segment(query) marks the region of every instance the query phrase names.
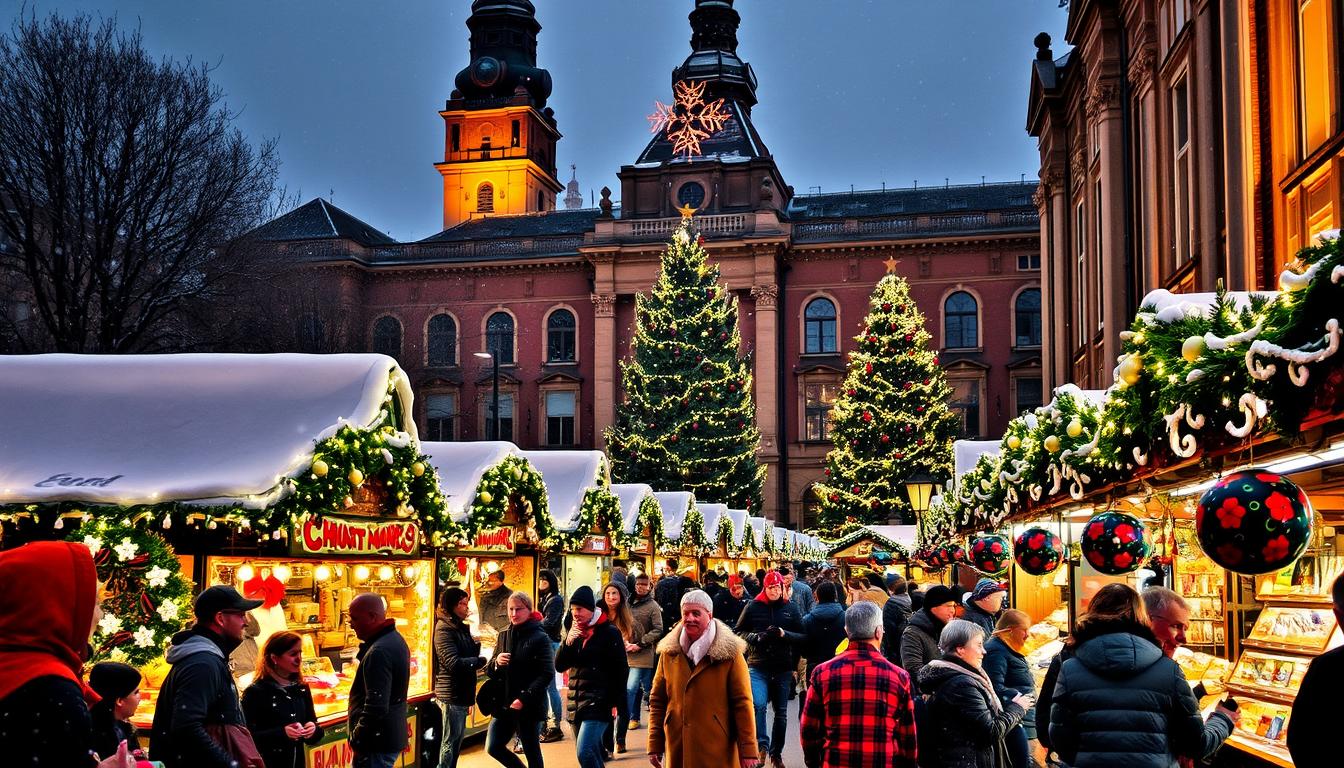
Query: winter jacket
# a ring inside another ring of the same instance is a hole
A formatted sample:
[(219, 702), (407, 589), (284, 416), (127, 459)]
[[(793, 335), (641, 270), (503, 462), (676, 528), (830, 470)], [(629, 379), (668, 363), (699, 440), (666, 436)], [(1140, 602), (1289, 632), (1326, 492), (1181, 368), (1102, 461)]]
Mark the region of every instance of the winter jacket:
[(738, 620), (751, 597), (744, 588), (741, 598), (733, 598), (730, 589), (725, 588), (713, 598), (713, 617), (723, 622), (731, 629), (735, 629)]
[(133, 755), (142, 749), (135, 726), (128, 722), (115, 720), (112, 710), (113, 703), (105, 699), (90, 709), (91, 730), (92, 736), (91, 747), (100, 757), (105, 758), (115, 755), (122, 740), (127, 742), (128, 753)]
[(1295, 697), (1290, 718), (1292, 725), (1287, 734), (1287, 743), (1296, 768), (1325, 768), (1336, 763), (1339, 759), (1337, 742), (1338, 714), (1334, 700), (1344, 684), (1344, 646), (1322, 654), (1312, 661)]
[(89, 754), (92, 747), (91, 720), (80, 672), (87, 648), (97, 590), (97, 577), (90, 549), (82, 543), (58, 542), (36, 542), (0, 553), (0, 725), (0, 764), (30, 766), (93, 766)]
[[(800, 646), (806, 639), (802, 631), (802, 622), (791, 602), (783, 599), (769, 603), (754, 599), (746, 605), (734, 631), (748, 643), (746, 658), (748, 666), (774, 672), (790, 671), (795, 668)], [(768, 632), (772, 627), (783, 630), (783, 637)]]
[(311, 693), (307, 685), (300, 682), (284, 685), (266, 675), (257, 679), (242, 694), (242, 706), (251, 734), (267, 768), (303, 768), (306, 764), (304, 744), (318, 744), (324, 736), (324, 730), (319, 724), (313, 735), (301, 741), (291, 740), (283, 730), (287, 724), (317, 722)]
[(502, 585), (496, 589), (482, 592), (478, 598), (478, 609), (481, 622), (486, 625), (490, 626), (498, 633), (508, 629), (510, 625), (507, 612), (508, 597), (513, 593), (507, 586)]
[(965, 610), (961, 618), (977, 625), (985, 632), (986, 643), (995, 631), (997, 619), (995, 615), (989, 613), (968, 598), (964, 603)]
[(433, 693), (438, 701), (460, 706), (471, 706), (474, 702), (477, 671), (484, 666), (480, 643), (471, 636), (469, 627), (454, 616), (437, 612), (433, 639), (436, 663)]
[[(540, 614), (534, 611), (531, 619), (517, 626), (511, 626), (499, 635), (494, 654), (486, 668), (490, 677), (504, 680), (505, 688), (504, 707), (516, 700), (522, 701), (522, 717), (531, 720), (539, 720), (545, 717), (547, 688), (555, 676), (555, 651), (549, 638), (542, 629)], [(499, 653), (511, 653), (509, 664), (503, 667), (497, 665)]]
[(904, 594), (890, 596), (883, 607), (883, 624), (884, 632), (881, 647), (882, 654), (891, 662), (899, 666), (901, 662), (900, 655), (900, 648), (903, 632), (913, 612), (909, 596)]
[(650, 694), (647, 753), (664, 755), (663, 764), (666, 768), (737, 768), (742, 758), (758, 758), (758, 753), (750, 678), (744, 655), (747, 646), (724, 622), (714, 621), (715, 635), (704, 658), (692, 668), (681, 647), (682, 626), (675, 626), (657, 646), (659, 661)]
[(628, 654), (628, 663), (630, 668), (653, 669), (656, 660), (655, 647), (664, 634), (661, 608), (649, 595), (643, 598), (633, 597), (629, 604), (635, 627), (636, 638), (633, 642), (640, 646), (640, 650)]
[(803, 619), (803, 632), (805, 639), (800, 649), (801, 655), (807, 659), (809, 668), (833, 658), (840, 643), (846, 639), (845, 624), (846, 608), (838, 603), (819, 603)]
[(920, 671), (925, 665), (942, 655), (938, 647), (938, 639), (944, 625), (927, 610), (913, 612), (902, 634), (900, 644), (900, 664), (910, 675), (913, 680), (918, 680)]
[[(1015, 650), (999, 637), (994, 637), (985, 644), (986, 654), (982, 663), (983, 668), (993, 684), (996, 692), (1005, 704), (1019, 694), (1035, 695), (1035, 683), (1028, 663), (1024, 655)], [(1025, 733), (1030, 740), (1036, 738), (1036, 713), (1034, 707), (1028, 711), (1022, 723)]]
[(809, 585), (801, 580), (795, 579), (791, 589), (790, 601), (794, 606), (800, 617), (806, 617), (816, 605), (816, 599), (813, 591)]
[(554, 643), (558, 643), (563, 639), (562, 624), (565, 618), (566, 610), (564, 598), (556, 592), (551, 592), (541, 599), (539, 610), (543, 617), (541, 621), (541, 628), (548, 638)]
[(1053, 750), (1049, 736), (1050, 717), (1054, 693), (1062, 661), (1073, 656), (1073, 649), (1066, 645), (1062, 651), (1052, 659), (1044, 676), (1035, 707), (1035, 726), (1038, 742), (1048, 750)]
[(201, 627), (175, 634), (165, 657), (171, 668), (160, 689), (151, 732), (152, 754), (168, 768), (229, 768), (234, 761), (206, 732), (205, 725), (223, 724), (245, 725), (238, 694), (227, 660), (235, 644)]
[(351, 747), (356, 754), (400, 753), (407, 747), (408, 739), (406, 724), (410, 661), (409, 648), (391, 619), (386, 625), (361, 644), (357, 656), (359, 662), (349, 695), (348, 709)]
[(625, 695), (625, 688), (629, 668), (620, 631), (604, 618), (594, 627), (588, 640), (579, 639), (574, 643), (562, 643), (555, 655), (555, 668), (569, 670), (568, 686), (572, 709), (572, 722), (576, 724), (589, 720), (605, 722), (612, 718), (612, 710)]
[(920, 763), (945, 768), (1010, 768), (1003, 737), (1020, 723), (1025, 714), (1024, 708), (1011, 702), (1000, 705), (998, 697), (983, 671), (974, 669), (954, 656), (943, 656), (929, 662), (920, 672), (919, 685), (926, 698), (926, 719), (921, 725), (929, 731), (920, 738)]
[(680, 598), (684, 592), (680, 577), (676, 575), (665, 575), (656, 582), (653, 592), (655, 602), (661, 607), (664, 629), (669, 629), (680, 621)]
[(1074, 768), (1175, 768), (1179, 757), (1204, 758), (1231, 733), (1232, 721), (1216, 711), (1206, 726), (1193, 693), (1177, 663), (1165, 656), (1151, 631), (1142, 625), (1116, 622), (1085, 627), (1074, 636), (1075, 655), (1062, 662), (1055, 688), (1050, 719), (1050, 742), (1063, 761)]

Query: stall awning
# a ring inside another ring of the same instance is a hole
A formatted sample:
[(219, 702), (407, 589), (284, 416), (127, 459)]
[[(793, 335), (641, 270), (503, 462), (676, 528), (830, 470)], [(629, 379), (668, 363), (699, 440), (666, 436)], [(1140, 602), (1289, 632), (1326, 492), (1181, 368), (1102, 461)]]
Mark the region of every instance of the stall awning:
[(748, 525), (748, 516), (746, 510), (733, 510), (725, 508), (725, 513), (729, 518), (733, 527), (733, 545), (737, 547), (742, 546), (746, 536), (746, 532)]
[(687, 512), (695, 503), (693, 494), (689, 492), (655, 492), (654, 495), (662, 509), (663, 516), (664, 534), (669, 541), (680, 541)]
[(887, 551), (894, 557), (901, 557), (915, 550), (917, 538), (917, 525), (867, 525), (856, 529), (841, 539), (829, 545), (829, 553), (833, 558), (860, 541), (869, 540), (875, 545), (874, 550)]
[(770, 523), (766, 518), (762, 517), (748, 516), (746, 521), (752, 530), (752, 534), (755, 546), (758, 551), (764, 549), (764, 544), (766, 536), (770, 535)]
[(547, 492), (549, 510), (556, 527), (559, 531), (572, 531), (579, 524), (581, 507), (588, 489), (608, 487), (608, 467), (605, 455), (599, 451), (524, 451), (520, 453), (541, 475)]
[(648, 484), (613, 484), (610, 489), (619, 501), (622, 517), (622, 531), (628, 535), (638, 533), (639, 511), (644, 499), (653, 497), (653, 489)]
[[(311, 464), (314, 445), (347, 425), (362, 429), (391, 420), (384, 403), (391, 390), (403, 415), (412, 413), (412, 393), (405, 376), (392, 358), (371, 354), (311, 355), (288, 354), (72, 355), (8, 356), (0, 369), (0, 504), (76, 501), (123, 506), (171, 501), (265, 507), (282, 498), (281, 479), (302, 472)], [(411, 440), (417, 435), (409, 417), (402, 426)]]
[(481, 480), (486, 471), (502, 462), (505, 458), (522, 453), (513, 443), (504, 441), (475, 441), (471, 442), (430, 442), (421, 444), (421, 449), (429, 458), (436, 471), (447, 510), (452, 520), (459, 523), (467, 520)]

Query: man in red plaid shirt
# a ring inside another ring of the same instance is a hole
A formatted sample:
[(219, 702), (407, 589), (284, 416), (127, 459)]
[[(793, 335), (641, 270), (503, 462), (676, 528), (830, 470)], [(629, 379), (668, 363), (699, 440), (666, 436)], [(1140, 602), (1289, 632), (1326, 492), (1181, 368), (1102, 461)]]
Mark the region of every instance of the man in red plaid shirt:
[(845, 625), (850, 644), (844, 653), (818, 666), (813, 673), (802, 716), (801, 737), (806, 768), (846, 768), (876, 767), (916, 768), (917, 750), (911, 682), (908, 673), (885, 659), (880, 651), (883, 628), (881, 608), (873, 603), (860, 600), (846, 611)]

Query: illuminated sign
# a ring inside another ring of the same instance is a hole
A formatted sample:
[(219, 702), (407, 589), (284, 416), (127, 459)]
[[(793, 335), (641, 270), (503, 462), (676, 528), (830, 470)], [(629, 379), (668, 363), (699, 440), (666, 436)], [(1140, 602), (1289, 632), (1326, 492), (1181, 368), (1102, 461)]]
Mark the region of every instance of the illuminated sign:
[(724, 106), (724, 99), (707, 101), (704, 96), (706, 81), (691, 81), (683, 80), (674, 83), (674, 99), (671, 105), (655, 101), (655, 112), (648, 117), (653, 135), (665, 131), (668, 139), (672, 144), (674, 153), (688, 158), (702, 153), (700, 141), (708, 139), (723, 128), (732, 115)]
[(484, 528), (476, 533), (471, 544), (462, 547), (459, 551), (481, 553), (504, 553), (511, 554), (515, 552), (515, 546), (516, 530), (514, 526), (500, 526), (493, 528)]
[(612, 549), (610, 537), (606, 535), (590, 535), (584, 539), (578, 551), (585, 554), (598, 554), (603, 555), (612, 553)]
[(368, 520), (351, 520), (327, 516), (320, 519), (305, 518), (291, 540), (291, 548), (294, 554), (332, 554), (355, 555), (380, 554), (415, 555), (419, 550), (419, 526), (412, 521), (396, 521), (380, 522)]

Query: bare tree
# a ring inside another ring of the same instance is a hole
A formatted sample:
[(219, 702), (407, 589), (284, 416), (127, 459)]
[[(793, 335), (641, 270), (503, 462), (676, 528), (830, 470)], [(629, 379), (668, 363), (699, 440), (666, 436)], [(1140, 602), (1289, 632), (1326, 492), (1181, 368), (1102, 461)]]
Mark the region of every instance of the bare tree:
[(41, 21), (34, 14), (20, 18), (0, 40), (0, 237), (0, 284), (17, 292), (10, 300), (32, 306), (23, 329), (13, 322), (8, 336), (23, 351), (124, 352), (196, 349), (210, 341), (210, 327), (191, 321), (205, 307), (228, 300), (232, 278), (249, 270), (255, 250), (238, 246), (240, 235), (263, 222), (275, 195), (278, 163), (273, 140), (253, 146), (239, 131), (219, 89), (210, 83), (210, 66), (150, 58), (138, 32), (118, 32), (114, 18), (95, 25), (86, 14), (67, 19), (54, 14)]

